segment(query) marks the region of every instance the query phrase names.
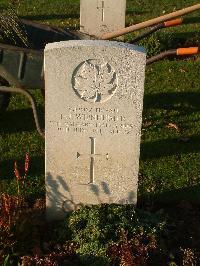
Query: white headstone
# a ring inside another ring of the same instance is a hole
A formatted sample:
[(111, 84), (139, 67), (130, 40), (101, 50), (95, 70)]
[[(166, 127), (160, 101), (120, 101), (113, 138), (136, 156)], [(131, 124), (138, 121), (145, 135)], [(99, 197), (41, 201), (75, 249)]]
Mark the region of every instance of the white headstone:
[(143, 48), (124, 43), (103, 41), (85, 41), (71, 41), (49, 44), (45, 47), (45, 52), (46, 116), (46, 179), (47, 215), (49, 219), (60, 219), (66, 212), (77, 209), (81, 205), (89, 204), (110, 203), (124, 204), (128, 203), (135, 204), (137, 199), (137, 190), (141, 128), (142, 116), (145, 62), (146, 58)]
[(125, 20), (126, 4), (126, 0), (81, 0), (80, 3), (80, 31), (84, 33), (98, 37), (100, 37), (103, 33), (112, 31), (126, 27), (125, 26)]

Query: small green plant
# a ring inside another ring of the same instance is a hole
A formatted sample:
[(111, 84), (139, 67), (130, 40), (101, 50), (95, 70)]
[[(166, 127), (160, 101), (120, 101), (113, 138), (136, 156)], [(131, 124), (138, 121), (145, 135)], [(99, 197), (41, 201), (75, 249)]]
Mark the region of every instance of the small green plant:
[[(146, 239), (149, 239), (149, 243), (153, 243), (154, 235), (155, 237), (164, 229), (164, 218), (157, 214), (150, 214), (147, 212), (138, 210), (132, 205), (103, 204), (90, 207), (88, 206), (83, 207), (79, 210), (70, 214), (65, 223), (64, 228), (60, 227), (63, 239), (59, 239), (62, 241), (69, 237), (79, 245), (77, 252), (80, 256), (84, 265), (88, 263), (91, 265), (108, 265), (111, 258), (108, 254), (115, 247), (119, 247), (118, 251), (126, 249), (127, 245), (130, 246), (132, 256), (137, 256), (132, 253), (134, 249), (137, 245), (138, 251), (135, 253), (143, 252), (145, 253), (143, 257), (144, 261), (147, 256), (151, 246)], [(61, 235), (57, 229), (56, 231), (56, 235)], [(112, 260), (115, 260), (115, 254), (113, 254)], [(152, 240), (150, 240), (150, 236), (152, 236)], [(137, 240), (135, 243), (133, 239)]]

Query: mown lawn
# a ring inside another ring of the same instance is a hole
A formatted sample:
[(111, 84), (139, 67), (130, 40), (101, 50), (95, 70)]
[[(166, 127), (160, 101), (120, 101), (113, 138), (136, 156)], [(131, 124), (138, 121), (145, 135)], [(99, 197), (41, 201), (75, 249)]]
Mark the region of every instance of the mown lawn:
[[(59, 263), (55, 265), (127, 265), (200, 265), (200, 205), (200, 64), (199, 57), (192, 57), (181, 60), (171, 58), (155, 63), (146, 67), (145, 89), (142, 134), (139, 180), (138, 209), (130, 205), (125, 206), (103, 205), (82, 208), (76, 212), (72, 212), (63, 222), (52, 224), (46, 223), (44, 216), (44, 198), (45, 194), (44, 173), (44, 141), (36, 131), (30, 106), (26, 99), (21, 96), (13, 95), (8, 110), (0, 116), (0, 265), (53, 265), (48, 261)], [(14, 8), (20, 17), (33, 20), (39, 22), (71, 29), (79, 29), (79, 1), (75, 0), (12, 0)], [(196, 12), (187, 16), (186, 24), (179, 27), (162, 30), (143, 40), (139, 44), (144, 45), (149, 57), (162, 51), (183, 46), (199, 46), (200, 40), (200, 13)], [(154, 0), (128, 0), (126, 22), (127, 26), (187, 6), (196, 4), (196, 1)], [(14, 172), (14, 161), (20, 166), (23, 173), (25, 153), (30, 153), (30, 168), (23, 193), (16, 197), (18, 189)], [(36, 90), (32, 92), (37, 101), (41, 121), (44, 125), (44, 101), (40, 91)], [(9, 0), (0, 0), (0, 11), (8, 7)], [(136, 32), (125, 37), (125, 42), (140, 33)], [(67, 263), (63, 264), (65, 258)]]
[[(199, 61), (193, 58), (182, 61), (170, 60), (155, 63), (147, 67), (146, 74), (141, 151), (139, 185), (139, 197), (141, 201), (152, 195), (169, 203), (182, 199), (190, 199), (196, 202), (200, 199), (199, 193), (200, 163), (200, 146), (199, 142), (200, 120), (200, 66)], [(30, 153), (31, 159), (29, 178), (34, 185), (30, 191), (35, 195), (44, 194), (44, 142), (38, 134), (35, 128), (30, 107), (27, 101), (22, 96), (13, 96), (8, 111), (0, 117), (0, 167), (1, 191), (16, 192), (13, 171), (14, 160), (22, 164), (26, 152)], [(15, 9), (20, 17), (72, 29), (78, 29), (79, 23), (79, 1), (63, 1), (59, 0), (43, 1), (22, 1), (13, 1)], [(188, 16), (191, 23), (174, 28), (163, 30), (140, 42), (147, 48), (149, 55), (157, 53), (162, 50), (176, 48), (182, 43), (186, 46), (199, 44), (199, 27), (200, 17), (198, 11)], [(162, 1), (162, 5), (155, 1), (128, 1), (126, 21), (128, 25), (177, 9), (197, 3), (191, 0), (184, 4), (178, 1)], [(43, 99), (39, 90), (34, 92), (41, 114), (43, 120), (44, 106)], [(1, 0), (0, 8), (6, 8), (9, 1)], [(125, 38), (127, 40), (139, 33), (134, 33)], [(170, 127), (170, 123), (175, 125)]]

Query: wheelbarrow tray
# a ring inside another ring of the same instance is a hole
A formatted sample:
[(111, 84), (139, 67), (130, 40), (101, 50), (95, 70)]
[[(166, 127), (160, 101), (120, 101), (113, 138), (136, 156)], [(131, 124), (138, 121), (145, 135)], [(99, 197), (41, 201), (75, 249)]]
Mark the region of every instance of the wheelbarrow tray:
[(18, 47), (4, 44), (0, 44), (0, 75), (9, 85), (17, 87), (29, 89), (40, 88), (40, 89), (44, 88), (43, 73), (43, 50), (36, 50)]
[[(54, 42), (70, 40), (86, 39), (90, 39), (90, 36), (77, 32), (68, 31), (54, 27), (51, 27), (26, 20), (21, 20), (25, 28), (27, 35), (28, 41), (31, 45), (31, 49), (29, 48), (18, 47), (13, 45), (4, 44), (0, 43), (0, 113), (4, 112), (8, 106), (10, 97), (10, 92), (19, 93), (27, 97), (31, 104), (35, 121), (36, 127), (40, 135), (44, 138), (44, 133), (40, 126), (38, 117), (37, 112), (36, 104), (32, 96), (26, 89), (44, 89), (44, 79), (43, 56), (43, 51), (46, 44)], [(9, 88), (8, 86), (11, 86), (15, 88)]]
[(52, 27), (45, 25), (26, 20), (21, 20), (24, 26), (27, 33), (27, 38), (33, 49), (26, 48), (14, 46), (0, 43), (0, 75), (8, 84), (22, 88), (31, 89), (37, 88), (44, 89), (43, 72), (43, 50), (46, 44), (49, 43), (59, 41), (80, 39), (85, 37), (84, 35), (78, 32), (72, 32), (67, 30), (60, 29), (56, 27)]
[(45, 45), (49, 43), (68, 40), (74, 40), (86, 38), (90, 37), (77, 31), (72, 31), (59, 28), (54, 26), (50, 26), (42, 24), (37, 23), (32, 21), (21, 19), (21, 21), (25, 30), (27, 37), (28, 41), (32, 46), (32, 48), (37, 49), (44, 49)]

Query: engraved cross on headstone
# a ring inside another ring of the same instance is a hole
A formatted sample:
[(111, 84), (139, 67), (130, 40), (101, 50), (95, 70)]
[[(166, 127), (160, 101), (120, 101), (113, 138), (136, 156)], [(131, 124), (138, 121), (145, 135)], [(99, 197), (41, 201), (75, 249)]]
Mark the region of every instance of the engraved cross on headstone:
[(101, 18), (102, 22), (104, 22), (105, 14), (105, 1), (101, 1), (101, 6), (99, 7), (97, 7), (97, 9), (101, 9)]
[[(86, 155), (82, 154), (81, 155), (78, 151), (77, 154), (77, 158), (81, 157), (82, 156), (89, 156), (90, 158), (90, 180), (89, 184), (90, 184), (94, 183), (95, 175), (95, 169), (94, 171), (95, 165), (95, 157), (98, 156), (104, 156), (104, 155), (96, 153), (95, 151), (96, 145), (94, 144), (96, 144), (95, 140), (97, 140), (93, 137), (90, 137), (91, 143), (91, 154)], [(107, 161), (108, 159), (108, 154), (109, 153), (105, 154)]]

